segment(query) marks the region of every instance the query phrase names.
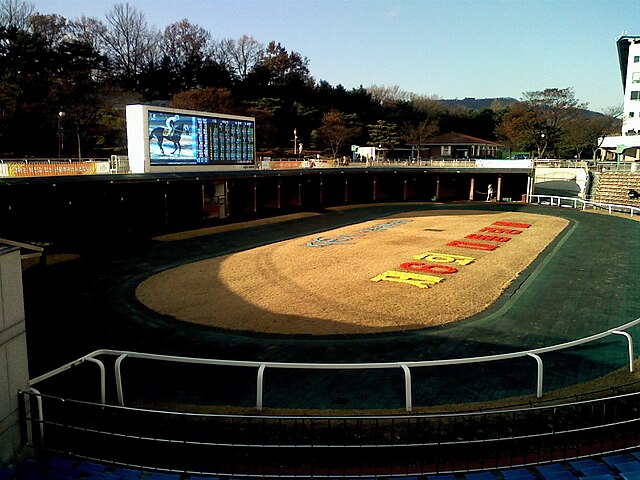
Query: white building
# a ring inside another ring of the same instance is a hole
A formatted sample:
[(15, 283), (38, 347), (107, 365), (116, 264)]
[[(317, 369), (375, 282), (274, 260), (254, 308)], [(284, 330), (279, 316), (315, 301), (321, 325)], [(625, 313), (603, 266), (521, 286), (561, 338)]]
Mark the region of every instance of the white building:
[(623, 35), (617, 41), (617, 46), (623, 86), (624, 98), (624, 117), (622, 131), (622, 136), (640, 135), (640, 36), (631, 36)]
[(610, 152), (615, 152), (620, 160), (640, 160), (640, 36), (621, 35), (616, 41), (623, 88), (624, 100), (623, 106), (624, 110), (621, 136), (611, 136), (603, 139), (601, 148)]

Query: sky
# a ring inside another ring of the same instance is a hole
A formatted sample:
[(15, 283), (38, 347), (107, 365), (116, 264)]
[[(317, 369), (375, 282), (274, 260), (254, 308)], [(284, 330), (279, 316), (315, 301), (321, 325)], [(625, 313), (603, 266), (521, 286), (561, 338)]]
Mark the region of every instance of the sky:
[(341, 85), (347, 89), (372, 86), (398, 86), (402, 91), (445, 99), (508, 97), (522, 99), (525, 92), (572, 87), (577, 100), (588, 103), (588, 109), (599, 111), (622, 105), (623, 91), (615, 41), (621, 34), (640, 35), (640, 0), (127, 0), (30, 0), (38, 13), (56, 13), (73, 20), (83, 15), (104, 19), (105, 13), (117, 3), (128, 3), (144, 13), (149, 24), (161, 29), (185, 18), (209, 31), (214, 39), (230, 38), (237, 39), (246, 34), (265, 44), (273, 40), (309, 59), (310, 74), (317, 81), (324, 80), (334, 86)]

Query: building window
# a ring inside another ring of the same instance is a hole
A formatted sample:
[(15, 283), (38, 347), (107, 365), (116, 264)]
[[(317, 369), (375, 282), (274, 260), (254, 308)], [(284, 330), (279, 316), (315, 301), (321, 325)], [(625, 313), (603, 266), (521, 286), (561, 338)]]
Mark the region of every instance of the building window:
[(441, 155), (444, 156), (451, 156), (451, 146), (441, 146)]
[(640, 98), (640, 91), (632, 91), (630, 92), (631, 94), (630, 99), (633, 100), (639, 100)]
[(640, 63), (640, 56), (634, 56), (634, 63)]
[(632, 83), (640, 83), (640, 72), (633, 72), (632, 75)]
[(629, 112), (629, 116), (630, 118), (634, 117), (634, 112)]

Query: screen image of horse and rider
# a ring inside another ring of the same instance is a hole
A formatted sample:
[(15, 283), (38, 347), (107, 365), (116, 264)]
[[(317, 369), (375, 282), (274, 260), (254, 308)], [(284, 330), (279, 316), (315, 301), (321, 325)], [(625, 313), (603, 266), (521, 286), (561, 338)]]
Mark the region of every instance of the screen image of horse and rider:
[(210, 117), (204, 117), (164, 112), (148, 111), (150, 162), (159, 165), (183, 164), (244, 163), (252, 163), (254, 159), (254, 123), (249, 121)]
[(202, 163), (197, 161), (196, 151), (192, 134), (195, 130), (195, 117), (191, 116), (160, 112), (152, 112), (150, 111), (148, 115), (149, 127), (149, 150), (151, 163), (161, 164), (182, 163)]

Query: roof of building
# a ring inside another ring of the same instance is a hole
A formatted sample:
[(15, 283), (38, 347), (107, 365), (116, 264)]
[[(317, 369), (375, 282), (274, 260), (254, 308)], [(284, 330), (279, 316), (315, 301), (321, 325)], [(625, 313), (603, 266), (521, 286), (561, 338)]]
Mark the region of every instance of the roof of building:
[(496, 142), (458, 133), (454, 132), (442, 134), (427, 139), (422, 145), (492, 145), (499, 146), (500, 144)]
[(640, 42), (640, 36), (628, 35), (623, 35), (618, 38), (616, 42), (618, 53), (619, 63), (621, 72), (621, 76), (623, 87), (623, 93), (625, 92), (626, 86), (627, 68), (629, 51), (629, 44), (631, 43)]

